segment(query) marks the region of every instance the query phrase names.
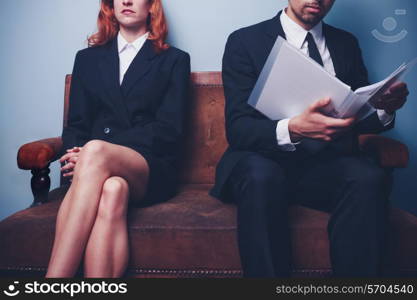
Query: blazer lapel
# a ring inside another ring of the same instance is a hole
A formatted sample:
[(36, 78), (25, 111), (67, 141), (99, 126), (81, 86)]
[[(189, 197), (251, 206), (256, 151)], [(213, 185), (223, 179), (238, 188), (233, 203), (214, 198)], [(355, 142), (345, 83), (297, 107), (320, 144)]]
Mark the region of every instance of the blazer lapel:
[(117, 40), (115, 37), (104, 50), (103, 58), (100, 60), (99, 67), (104, 84), (104, 89), (106, 92), (108, 97), (104, 98), (107, 103), (111, 106), (118, 116), (121, 122), (125, 123), (125, 125), (130, 126), (130, 120), (128, 112), (125, 104), (123, 95), (121, 91), (120, 85), (119, 72), (119, 60), (117, 44)]
[(344, 60), (343, 57), (345, 56), (343, 46), (338, 40), (338, 37), (334, 35), (329, 26), (323, 22), (323, 32), (330, 55), (332, 60), (336, 75), (336, 77), (342, 80), (342, 82), (345, 77), (345, 69), (343, 64)]
[(265, 34), (262, 38), (260, 45), (262, 45), (261, 47), (257, 46), (254, 50), (256, 52), (255, 59), (255, 63), (258, 73), (260, 74), (271, 51), (279, 35), (285, 39), (286, 37), (281, 24), (280, 18), (282, 11), (279, 11), (278, 15), (266, 22), (264, 30)]
[(280, 18), (283, 11), (281, 10), (278, 14), (267, 23), (266, 33), (271, 39), (272, 37), (273, 42), (275, 42), (279, 35), (286, 39), (286, 36), (281, 23)]
[(151, 60), (155, 57), (156, 53), (153, 47), (152, 41), (148, 39), (145, 43), (132, 62), (127, 71), (125, 75), (122, 83), (121, 88), (123, 95), (127, 98), (132, 89), (135, 85), (141, 78), (147, 74), (150, 69), (151, 65)]

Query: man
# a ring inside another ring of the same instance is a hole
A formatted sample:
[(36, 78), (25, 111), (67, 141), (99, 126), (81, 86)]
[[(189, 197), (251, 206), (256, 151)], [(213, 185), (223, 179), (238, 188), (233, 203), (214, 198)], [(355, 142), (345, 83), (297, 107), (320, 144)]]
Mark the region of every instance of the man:
[[(319, 99), (301, 114), (291, 119), (270, 120), (250, 106), (247, 101), (278, 35), (321, 64), (327, 71), (355, 89), (369, 84), (357, 39), (351, 34), (323, 23), (322, 20), (330, 10), (335, 0), (289, 0), (288, 7), (272, 19), (237, 31), (231, 34), (227, 42), (223, 60), (223, 78), (226, 101), (226, 134), (230, 146), (224, 154), (217, 168), (216, 183), (211, 194), (224, 200), (235, 202), (238, 207), (238, 241), (244, 277), (288, 277), (290, 273), (290, 241), (287, 212), (289, 205), (296, 203), (329, 212), (331, 216), (328, 227), (332, 268), (335, 276), (377, 276), (381, 257), (390, 184), (390, 175), (357, 148), (357, 135), (364, 133), (378, 133), (394, 127), (394, 112), (404, 105), (408, 93), (407, 86), (403, 83), (392, 86), (387, 94), (381, 97), (376, 112), (360, 122), (355, 122), (354, 118), (344, 119), (333, 119), (321, 113), (322, 109), (330, 103), (331, 99)], [(321, 143), (326, 147), (313, 147)]]

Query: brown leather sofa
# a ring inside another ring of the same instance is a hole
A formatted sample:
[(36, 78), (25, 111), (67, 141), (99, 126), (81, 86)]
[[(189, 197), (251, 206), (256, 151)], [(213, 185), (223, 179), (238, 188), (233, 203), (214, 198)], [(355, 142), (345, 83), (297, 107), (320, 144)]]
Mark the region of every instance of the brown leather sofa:
[[(208, 195), (208, 191), (213, 184), (215, 167), (227, 144), (224, 131), (224, 98), (220, 73), (192, 73), (192, 99), (181, 176), (182, 185), (177, 196), (166, 203), (142, 209), (132, 210), (129, 215), (129, 227), (131, 250), (131, 258), (126, 276), (141, 277), (238, 277), (242, 275), (236, 237), (236, 210), (234, 205), (224, 204)], [(34, 206), (21, 211), (0, 222), (0, 274), (4, 276), (41, 276), (45, 273), (52, 247), (57, 210), (66, 191), (64, 186), (49, 192), (49, 164), (54, 160), (62, 144), (60, 138), (52, 138), (24, 145), (19, 149), (18, 164), (21, 169), (32, 170), (32, 189), (35, 195)], [(300, 206), (292, 206), (290, 210), (290, 226), (292, 233), (293, 259), (293, 276), (327, 276), (331, 274), (327, 228), (328, 214)], [(384, 270), (395, 276), (415, 276), (417, 272), (417, 218), (401, 209), (392, 208), (390, 212), (390, 222)], [(407, 167), (408, 151), (406, 146), (396, 141), (376, 135), (364, 135), (358, 140), (363, 150), (373, 153), (382, 166), (389, 168)], [(66, 78), (64, 127), (66, 122), (70, 77)], [(82, 276), (82, 263), (78, 274)]]

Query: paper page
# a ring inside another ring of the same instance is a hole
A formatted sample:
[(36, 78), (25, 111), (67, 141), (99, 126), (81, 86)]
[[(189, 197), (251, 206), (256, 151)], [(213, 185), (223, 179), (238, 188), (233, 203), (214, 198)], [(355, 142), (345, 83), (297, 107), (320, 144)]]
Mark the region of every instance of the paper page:
[(391, 86), (396, 83), (401, 81), (411, 70), (417, 63), (417, 57), (407, 64), (404, 63), (398, 68), (389, 76), (385, 79), (379, 82), (356, 90), (355, 94), (368, 97), (369, 99), (369, 103), (374, 106), (376, 105), (376, 101), (378, 101), (382, 95), (386, 93)]
[(417, 63), (417, 58), (416, 58), (407, 64), (404, 63), (398, 68), (389, 76), (385, 79), (377, 83), (359, 89), (354, 92), (352, 96), (346, 99), (345, 103), (351, 102), (350, 106), (346, 108), (343, 117), (348, 117), (356, 115), (358, 121), (363, 120), (371, 114), (377, 110), (373, 106), (373, 102), (386, 92), (388, 88), (396, 82), (401, 81), (406, 75)]
[(358, 117), (357, 115), (360, 110), (364, 107), (364, 105), (368, 104), (369, 97), (367, 96), (361, 95), (357, 95), (354, 93), (352, 93), (352, 96), (346, 99), (346, 102), (350, 104), (349, 105), (345, 107), (345, 110), (342, 115), (342, 118), (347, 118), (355, 116)]
[(351, 91), (350, 87), (345, 84), (338, 79), (327, 72), (323, 67), (294, 47), (279, 36), (274, 46), (248, 101), (247, 102), (272, 120), (276, 120), (293, 117), (302, 113), (309, 105), (318, 100), (328, 97), (332, 99), (333, 108), (337, 111)]
[(356, 123), (366, 118), (370, 115), (376, 111), (376, 110), (373, 106), (368, 103), (364, 104), (362, 107), (356, 114), (357, 119)]
[(405, 64), (403, 64), (398, 68), (391, 74), (388, 77), (381, 81), (368, 86), (362, 87), (356, 90), (355, 89), (355, 94), (360, 95), (366, 95), (371, 96), (379, 89), (388, 81), (392, 78), (394, 77), (401, 72), (404, 71)]

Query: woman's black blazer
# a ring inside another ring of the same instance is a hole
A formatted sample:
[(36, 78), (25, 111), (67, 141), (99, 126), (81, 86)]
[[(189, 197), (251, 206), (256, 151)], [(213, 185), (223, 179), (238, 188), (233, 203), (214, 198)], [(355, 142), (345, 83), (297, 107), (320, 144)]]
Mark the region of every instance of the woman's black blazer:
[(184, 121), (189, 93), (190, 59), (188, 54), (173, 47), (159, 53), (155, 51), (152, 41), (147, 40), (131, 64), (125, 75), (121, 86), (119, 80), (119, 59), (117, 45), (117, 37), (104, 46), (92, 47), (79, 51), (76, 56), (72, 77), (68, 123), (62, 134), (64, 151), (75, 146), (82, 146), (90, 140), (97, 139), (129, 147), (139, 152), (145, 157), (156, 157), (170, 164), (175, 163), (184, 131)]

